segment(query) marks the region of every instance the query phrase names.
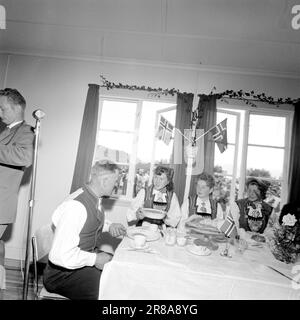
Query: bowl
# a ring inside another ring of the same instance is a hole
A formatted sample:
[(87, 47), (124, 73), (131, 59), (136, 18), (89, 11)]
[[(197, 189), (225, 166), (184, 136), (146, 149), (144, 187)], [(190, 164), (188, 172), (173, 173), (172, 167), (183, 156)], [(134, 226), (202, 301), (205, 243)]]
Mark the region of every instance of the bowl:
[(152, 219), (156, 219), (161, 220), (165, 218), (166, 214), (166, 212), (161, 210), (148, 208), (142, 208), (144, 216)]

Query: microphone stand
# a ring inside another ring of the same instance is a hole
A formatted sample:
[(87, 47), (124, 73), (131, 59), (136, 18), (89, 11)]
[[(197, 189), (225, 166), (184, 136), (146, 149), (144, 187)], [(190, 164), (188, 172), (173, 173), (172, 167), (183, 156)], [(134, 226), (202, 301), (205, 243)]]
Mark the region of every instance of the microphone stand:
[(36, 118), (35, 134), (34, 145), (34, 150), (32, 170), (32, 174), (30, 194), (29, 207), (29, 211), (27, 229), (26, 251), (25, 260), (25, 269), (23, 287), (23, 300), (27, 300), (28, 290), (29, 272), (30, 254), (31, 232), (33, 214), (34, 206), (35, 184), (36, 184), (36, 169), (37, 161), (38, 149), (40, 130), (40, 120), (42, 119)]

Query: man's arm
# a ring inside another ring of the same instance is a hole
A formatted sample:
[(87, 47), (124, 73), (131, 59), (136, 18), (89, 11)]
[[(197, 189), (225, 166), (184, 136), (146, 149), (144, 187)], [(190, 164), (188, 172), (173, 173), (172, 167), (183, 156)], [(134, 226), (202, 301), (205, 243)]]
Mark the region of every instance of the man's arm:
[(49, 260), (56, 265), (69, 269), (75, 269), (86, 266), (91, 266), (95, 265), (96, 257), (96, 253), (93, 253), (82, 250), (78, 247), (80, 239), (79, 235), (84, 225), (87, 218), (87, 213), (85, 207), (79, 202), (75, 200), (70, 200), (65, 202), (57, 208), (53, 215), (53, 222), (56, 227), (52, 247), (49, 254)]
[(23, 131), (16, 133), (18, 134), (17, 138), (10, 143), (6, 145), (0, 142), (0, 163), (8, 164), (18, 166), (23, 166), (27, 167), (31, 165), (33, 158), (33, 145), (34, 135), (32, 131), (30, 126), (27, 125), (22, 128), (19, 128)]

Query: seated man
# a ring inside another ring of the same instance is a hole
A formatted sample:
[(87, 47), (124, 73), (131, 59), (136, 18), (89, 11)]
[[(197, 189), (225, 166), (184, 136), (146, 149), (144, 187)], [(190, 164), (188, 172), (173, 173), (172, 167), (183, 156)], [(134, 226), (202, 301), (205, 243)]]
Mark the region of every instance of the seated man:
[[(162, 225), (164, 222), (167, 226), (176, 227), (181, 217), (181, 212), (177, 196), (173, 190), (173, 169), (159, 165), (154, 171), (153, 184), (148, 187), (142, 188), (132, 202), (127, 212), (127, 218), (128, 222), (133, 222), (139, 225), (141, 225), (146, 222), (152, 224)], [(151, 208), (166, 211), (166, 216), (164, 220), (165, 221), (148, 218), (143, 215), (142, 208)]]
[(203, 172), (196, 177), (196, 194), (188, 197), (183, 203), (181, 208), (183, 217), (181, 221), (184, 221), (191, 216), (196, 215), (203, 217), (204, 220), (211, 221), (211, 224), (219, 227), (224, 220), (224, 215), (223, 210), (221, 206), (217, 201), (212, 198), (213, 191), (215, 184), (213, 176), (205, 172)]
[(90, 182), (70, 195), (63, 203), (58, 206), (53, 215), (52, 220), (55, 230), (53, 242), (49, 255), (49, 260), (44, 275), (44, 286), (50, 292), (57, 293), (71, 299), (98, 299), (101, 271), (106, 263), (112, 259), (112, 255), (109, 253), (97, 251), (96, 247), (97, 239), (101, 236), (102, 232), (109, 231), (110, 234), (115, 237), (126, 234), (126, 229), (120, 224), (107, 222), (101, 203), (101, 197), (110, 196), (118, 178), (119, 171), (116, 164), (106, 161), (94, 163), (91, 172), (91, 178)]
[(264, 232), (266, 228), (273, 209), (271, 206), (264, 201), (269, 186), (268, 182), (254, 178), (249, 178), (246, 183), (247, 191), (247, 198), (237, 200), (236, 202), (231, 204), (231, 213), (237, 225), (237, 227), (248, 231), (260, 233)]

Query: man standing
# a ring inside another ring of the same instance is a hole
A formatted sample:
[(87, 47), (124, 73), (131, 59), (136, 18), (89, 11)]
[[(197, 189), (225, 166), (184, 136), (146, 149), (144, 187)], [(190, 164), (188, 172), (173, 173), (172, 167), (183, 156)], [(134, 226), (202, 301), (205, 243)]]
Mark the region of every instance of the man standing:
[(0, 289), (5, 289), (5, 274), (4, 263), (5, 249), (2, 237), (8, 225), (14, 222), (16, 218), (18, 195), (19, 188), (24, 171), (24, 169), (32, 164), (33, 152), (33, 146), (34, 134), (31, 126), (25, 123), (24, 119), (24, 115), (26, 104), (24, 97), (15, 89), (6, 88), (0, 91), (0, 117), (2, 121), (0, 131)]
[(101, 198), (111, 195), (119, 174), (119, 169), (117, 165), (111, 162), (105, 160), (96, 162), (93, 166), (91, 172), (91, 178), (90, 182), (70, 195), (55, 211), (52, 217), (52, 221), (55, 228), (54, 238), (50, 252), (47, 266), (44, 273), (44, 285), (48, 291), (60, 294), (70, 299), (97, 300), (99, 293), (99, 286), (101, 273), (105, 263), (109, 262), (112, 258), (112, 254), (97, 250), (97, 241), (103, 232), (108, 231), (112, 236), (117, 237), (126, 233), (126, 229), (122, 224), (116, 223), (110, 223), (106, 218), (101, 203)]

